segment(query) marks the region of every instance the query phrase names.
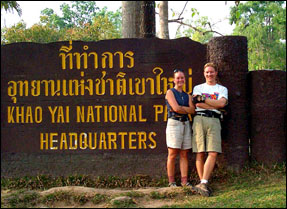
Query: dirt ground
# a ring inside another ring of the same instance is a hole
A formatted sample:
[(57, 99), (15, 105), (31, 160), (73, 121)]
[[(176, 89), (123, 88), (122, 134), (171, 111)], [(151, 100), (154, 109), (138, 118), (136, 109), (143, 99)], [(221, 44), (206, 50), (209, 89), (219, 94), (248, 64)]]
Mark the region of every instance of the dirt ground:
[[(105, 189), (93, 188), (77, 186), (68, 186), (64, 187), (57, 187), (42, 191), (37, 191), (41, 199), (46, 198), (52, 195), (59, 194), (69, 194), (74, 197), (85, 196), (89, 200), (81, 203), (78, 201), (67, 201), (64, 199), (57, 199), (57, 201), (53, 201), (49, 204), (45, 204), (42, 202), (33, 205), (33, 207), (44, 208), (50, 207), (57, 208), (102, 208), (125, 207), (148, 208), (156, 208), (164, 206), (170, 206), (174, 204), (183, 204), (185, 199), (186, 201), (189, 196), (194, 194), (191, 190), (191, 188), (185, 188), (181, 187), (173, 188), (168, 187), (156, 188), (152, 187), (148, 188), (134, 189)], [(17, 191), (1, 190), (1, 199), (7, 197)], [(90, 200), (97, 195), (106, 197), (104, 201), (96, 203)], [(117, 203), (115, 203), (114, 199), (117, 199)], [(121, 199), (125, 200), (119, 200), (117, 198)]]

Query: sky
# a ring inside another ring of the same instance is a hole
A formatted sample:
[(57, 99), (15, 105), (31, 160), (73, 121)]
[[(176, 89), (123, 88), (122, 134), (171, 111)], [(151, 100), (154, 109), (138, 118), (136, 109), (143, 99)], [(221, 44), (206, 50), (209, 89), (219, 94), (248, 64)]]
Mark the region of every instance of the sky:
[[(230, 35), (234, 27), (230, 25), (228, 20), (230, 8), (235, 5), (234, 1), (188, 1), (187, 5), (184, 12), (182, 16), (186, 19), (191, 19), (191, 8), (196, 8), (200, 16), (207, 16), (212, 23), (217, 23), (212, 29), (224, 35)], [(41, 11), (47, 8), (52, 8), (60, 17), (62, 14), (59, 6), (65, 3), (70, 3), (67, 1), (17, 1), (17, 2), (22, 10), (22, 15), (23, 16), (19, 17), (17, 11), (9, 12), (1, 11), (1, 28), (5, 26), (10, 27), (22, 20), (27, 24), (27, 27), (30, 27), (34, 24), (39, 22), (40, 20)], [(186, 1), (169, 1), (169, 19), (173, 19), (179, 16), (178, 15), (172, 16), (171, 10), (180, 13), (183, 9)], [(109, 11), (115, 11), (121, 7), (121, 1), (96, 1), (96, 5), (102, 9), (106, 5)], [(174, 23), (169, 23), (169, 31), (171, 39), (175, 38), (176, 31), (179, 25), (180, 24)], [(156, 23), (158, 23), (160, 18), (156, 14)], [(156, 26), (156, 30), (158, 30), (159, 26)]]

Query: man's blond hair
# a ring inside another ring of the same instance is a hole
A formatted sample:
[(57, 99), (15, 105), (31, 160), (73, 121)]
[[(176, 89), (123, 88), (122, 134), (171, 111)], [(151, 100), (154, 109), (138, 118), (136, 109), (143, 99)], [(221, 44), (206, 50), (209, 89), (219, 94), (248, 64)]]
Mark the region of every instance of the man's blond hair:
[(217, 73), (217, 69), (215, 64), (211, 62), (208, 63), (207, 62), (204, 66), (204, 71), (205, 69), (205, 68), (209, 67), (213, 67)]

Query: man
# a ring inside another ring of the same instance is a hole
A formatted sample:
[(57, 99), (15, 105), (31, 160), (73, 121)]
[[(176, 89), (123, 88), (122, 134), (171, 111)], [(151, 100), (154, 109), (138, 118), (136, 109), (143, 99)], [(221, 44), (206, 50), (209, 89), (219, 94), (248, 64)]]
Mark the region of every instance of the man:
[[(192, 127), (193, 131), (193, 137), (192, 142), (193, 152), (196, 153), (196, 166), (198, 175), (200, 179), (200, 183), (194, 187), (194, 190), (204, 196), (211, 196), (211, 190), (208, 186), (208, 181), (214, 168), (216, 161), (217, 155), (222, 152), (221, 143), (221, 123), (220, 125), (221, 112), (218, 110), (222, 108), (227, 104), (228, 98), (228, 92), (227, 88), (217, 83), (217, 77), (218, 71), (213, 63), (207, 63), (204, 67), (204, 75), (206, 82), (202, 84), (195, 86), (193, 92), (193, 101), (195, 105), (196, 109), (195, 108), (196, 113), (194, 118)], [(206, 153), (209, 153), (206, 159), (205, 161), (205, 157)]]

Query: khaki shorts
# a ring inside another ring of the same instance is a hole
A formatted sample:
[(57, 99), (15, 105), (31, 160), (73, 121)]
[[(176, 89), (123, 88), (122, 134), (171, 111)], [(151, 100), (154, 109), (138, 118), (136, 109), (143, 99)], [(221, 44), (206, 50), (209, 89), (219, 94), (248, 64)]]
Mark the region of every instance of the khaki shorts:
[(222, 153), (221, 140), (221, 127), (220, 120), (217, 118), (206, 117), (202, 116), (196, 115), (193, 120), (193, 127), (192, 125), (193, 133), (193, 141), (192, 139), (193, 152), (213, 152)]
[(185, 150), (193, 148), (192, 147), (192, 141), (191, 128), (190, 121), (187, 121), (183, 122), (179, 121), (169, 118), (167, 122), (166, 135), (166, 139), (167, 147), (170, 148)]

